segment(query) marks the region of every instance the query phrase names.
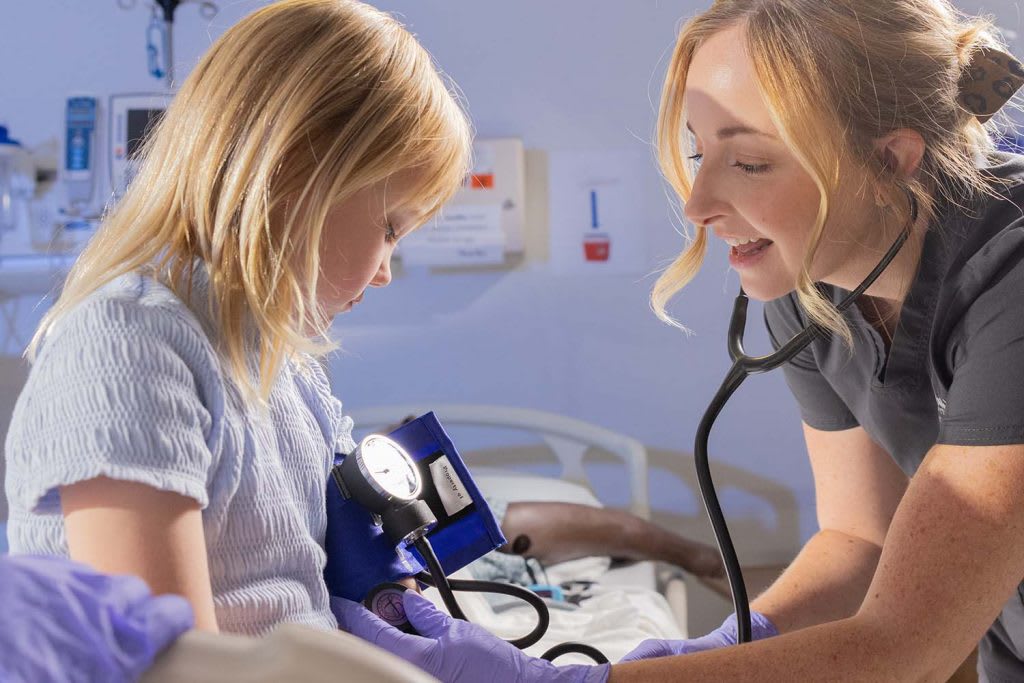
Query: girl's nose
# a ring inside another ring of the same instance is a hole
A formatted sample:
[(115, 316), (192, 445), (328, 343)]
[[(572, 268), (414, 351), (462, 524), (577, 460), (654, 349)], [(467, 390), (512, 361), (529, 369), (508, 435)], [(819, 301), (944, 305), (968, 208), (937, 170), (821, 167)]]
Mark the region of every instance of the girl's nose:
[(377, 272), (371, 280), (369, 285), (376, 287), (385, 287), (392, 281), (391, 264), (391, 256), (389, 253), (386, 258), (384, 258)]

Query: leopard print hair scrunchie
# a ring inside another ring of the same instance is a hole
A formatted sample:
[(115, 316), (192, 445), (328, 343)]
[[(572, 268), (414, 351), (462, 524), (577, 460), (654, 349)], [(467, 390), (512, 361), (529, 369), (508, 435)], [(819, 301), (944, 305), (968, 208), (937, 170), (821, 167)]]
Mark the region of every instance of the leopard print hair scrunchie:
[(967, 110), (976, 116), (981, 123), (985, 123), (1010, 100), (1013, 96), (1024, 84), (1024, 66), (1011, 55), (989, 47), (981, 47), (973, 56), (970, 64), (964, 71), (959, 80), (958, 102)]

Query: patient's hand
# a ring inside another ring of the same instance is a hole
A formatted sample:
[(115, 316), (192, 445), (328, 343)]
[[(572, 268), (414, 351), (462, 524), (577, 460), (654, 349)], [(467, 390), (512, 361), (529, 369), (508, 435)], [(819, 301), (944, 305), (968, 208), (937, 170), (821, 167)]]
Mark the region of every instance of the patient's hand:
[(624, 511), (561, 502), (511, 502), (501, 525), (503, 533), (510, 541), (501, 551), (536, 558), (547, 565), (588, 556), (611, 556), (616, 559), (666, 561), (697, 576), (711, 578), (724, 576), (724, 569), (718, 551), (707, 545), (689, 540)]

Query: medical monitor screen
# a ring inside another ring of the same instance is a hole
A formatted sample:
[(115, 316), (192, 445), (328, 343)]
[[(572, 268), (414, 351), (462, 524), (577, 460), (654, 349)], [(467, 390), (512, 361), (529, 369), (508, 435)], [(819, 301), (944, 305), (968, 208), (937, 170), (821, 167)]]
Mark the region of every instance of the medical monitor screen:
[(158, 123), (164, 113), (165, 109), (128, 109), (127, 114), (127, 141), (126, 150), (128, 159), (135, 159), (150, 130)]

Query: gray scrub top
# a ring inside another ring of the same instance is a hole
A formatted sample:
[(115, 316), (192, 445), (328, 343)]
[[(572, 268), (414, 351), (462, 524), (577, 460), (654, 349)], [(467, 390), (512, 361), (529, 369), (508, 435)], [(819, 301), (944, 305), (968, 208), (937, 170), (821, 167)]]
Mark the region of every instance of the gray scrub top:
[[(813, 428), (830, 432), (860, 426), (911, 476), (934, 444), (971, 445), (1024, 444), (1024, 207), (1024, 155), (995, 154), (990, 159), (988, 172), (1013, 184), (1000, 189), (1003, 198), (981, 197), (969, 209), (941, 206), (925, 240), (918, 270), (901, 310), (898, 326), (887, 354), (882, 337), (854, 305), (844, 313), (853, 335), (853, 352), (837, 337), (818, 339), (784, 367), (786, 381), (798, 401), (803, 420)], [(979, 671), (990, 681), (1024, 681), (1024, 583), (1007, 603), (979, 646)], [(773, 344), (778, 348), (809, 323), (794, 294), (767, 303), (764, 315)], [(836, 304), (849, 292), (825, 285), (823, 290)]]

